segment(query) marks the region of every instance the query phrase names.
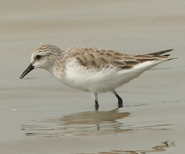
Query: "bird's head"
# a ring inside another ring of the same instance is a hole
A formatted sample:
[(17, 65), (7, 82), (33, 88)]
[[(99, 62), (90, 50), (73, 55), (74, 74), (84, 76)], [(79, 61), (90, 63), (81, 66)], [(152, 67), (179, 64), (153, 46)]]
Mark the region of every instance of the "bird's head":
[(52, 45), (46, 44), (47, 45), (43, 45), (36, 49), (31, 56), (31, 63), (27, 68), (22, 74), (20, 77), (20, 79), (23, 79), (24, 77), (25, 76), (31, 71), (36, 68), (40, 68), (45, 69), (51, 72), (56, 61), (59, 56), (61, 55), (62, 51), (57, 47)]

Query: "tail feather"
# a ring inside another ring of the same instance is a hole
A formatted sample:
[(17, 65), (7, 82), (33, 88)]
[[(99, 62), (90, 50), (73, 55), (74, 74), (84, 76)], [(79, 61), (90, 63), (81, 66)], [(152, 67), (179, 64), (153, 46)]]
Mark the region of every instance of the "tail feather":
[[(169, 49), (167, 50), (161, 51), (147, 54), (145, 55), (158, 56), (162, 56), (162, 55), (162, 54), (167, 53), (173, 50), (174, 49)], [(163, 55), (163, 56), (170, 56), (170, 54), (165, 54), (167, 55)]]
[(171, 55), (169, 54), (164, 54), (167, 53), (173, 50), (174, 49), (167, 49), (169, 50), (165, 50), (157, 52), (140, 55), (137, 55), (135, 56), (137, 61), (141, 62), (142, 63), (147, 61), (156, 60), (158, 59), (159, 61), (159, 59), (162, 60), (168, 61), (178, 59), (176, 58), (172, 58), (168, 57)]
[(169, 61), (178, 59), (176, 58), (171, 58), (169, 59), (167, 60)]

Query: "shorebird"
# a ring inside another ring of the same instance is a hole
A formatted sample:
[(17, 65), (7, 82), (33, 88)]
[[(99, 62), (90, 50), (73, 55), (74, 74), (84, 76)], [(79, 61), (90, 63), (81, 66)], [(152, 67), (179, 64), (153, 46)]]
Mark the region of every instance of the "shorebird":
[(98, 110), (99, 106), (98, 101), (98, 93), (107, 92), (111, 92), (117, 97), (118, 101), (118, 108), (123, 107), (123, 103), (122, 99), (114, 89), (125, 84), (137, 77), (147, 70), (163, 62), (173, 60), (176, 58), (169, 58), (170, 54), (165, 54), (173, 50), (172, 49), (151, 53), (139, 55), (131, 55), (116, 51), (103, 49), (82, 47), (73, 47), (63, 50), (53, 45), (47, 44), (41, 46), (35, 50), (31, 56), (31, 64), (27, 68), (22, 74), (19, 79), (23, 79), (30, 71), (37, 68), (41, 68), (48, 71), (57, 79), (66, 85), (73, 88), (94, 93), (95, 105), (95, 110)]

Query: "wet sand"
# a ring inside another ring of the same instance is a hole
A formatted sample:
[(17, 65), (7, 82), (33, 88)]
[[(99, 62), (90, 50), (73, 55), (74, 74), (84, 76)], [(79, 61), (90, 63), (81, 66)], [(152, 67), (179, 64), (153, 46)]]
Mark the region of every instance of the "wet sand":
[[(181, 154), (184, 153), (185, 129), (185, 98), (184, 94), (185, 88), (185, 84), (184, 80), (185, 74), (184, 67), (185, 51), (185, 15), (185, 2), (182, 0), (172, 1), (146, 0), (118, 1), (87, 1), (83, 0), (73, 1), (61, 1), (57, 0), (53, 1), (46, 0), (36, 1), (37, 0), (30, 1), (26, 0), (12, 1), (8, 0), (0, 2), (0, 40), (1, 52), (0, 61), (1, 66), (0, 95), (0, 153), (5, 154), (48, 154), (52, 153), (59, 154), (133, 154), (138, 152), (143, 153)], [(173, 48), (172, 57), (177, 57), (177, 60), (164, 63), (146, 72), (136, 79), (118, 89), (118, 92), (124, 100), (124, 108), (117, 110), (117, 99), (110, 93), (99, 94), (100, 111), (94, 112), (94, 103), (91, 94), (66, 87), (65, 85), (61, 84), (47, 72), (43, 70), (35, 70), (28, 75), (22, 80), (18, 79), (21, 74), (29, 64), (31, 53), (41, 44), (46, 43), (53, 44), (63, 49), (73, 46), (80, 46), (93, 47), (117, 50), (129, 54), (143, 54)]]

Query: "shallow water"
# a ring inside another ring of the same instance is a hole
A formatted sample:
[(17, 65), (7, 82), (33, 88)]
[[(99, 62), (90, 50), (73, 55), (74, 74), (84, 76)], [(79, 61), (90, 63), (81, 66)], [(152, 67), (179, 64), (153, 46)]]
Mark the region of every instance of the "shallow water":
[(77, 113), (75, 113), (61, 117), (46, 119), (42, 119), (41, 121), (31, 120), (36, 122), (36, 124), (39, 123), (39, 125), (22, 125), (20, 130), (24, 131), (26, 136), (43, 137), (49, 137), (70, 136), (77, 136), (108, 135), (113, 135), (119, 133), (123, 133), (129, 131), (134, 131), (147, 129), (148, 130), (170, 130), (170, 128), (167, 128), (173, 124), (166, 124), (150, 125), (146, 126), (146, 125), (142, 126), (126, 125), (124, 123), (124, 119), (122, 118), (126, 118), (132, 113), (126, 112), (119, 112), (118, 108), (113, 110), (107, 111), (92, 111)]
[[(145, 154), (149, 153), (158, 152), (166, 151), (168, 148), (176, 146), (175, 145), (175, 143), (170, 141), (165, 141), (160, 144), (162, 145), (158, 145), (151, 148), (151, 150), (137, 150), (131, 151), (127, 150), (129, 151), (119, 150), (112, 150), (109, 152), (98, 152), (98, 154)], [(90, 153), (77, 153), (80, 154), (90, 154)], [(94, 154), (92, 152), (91, 154)]]

